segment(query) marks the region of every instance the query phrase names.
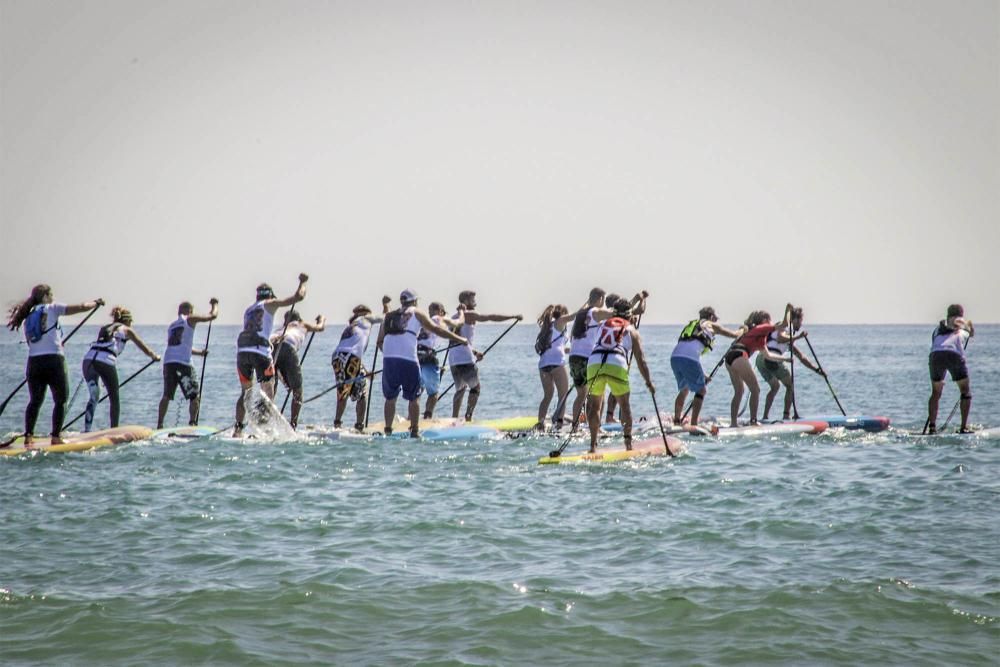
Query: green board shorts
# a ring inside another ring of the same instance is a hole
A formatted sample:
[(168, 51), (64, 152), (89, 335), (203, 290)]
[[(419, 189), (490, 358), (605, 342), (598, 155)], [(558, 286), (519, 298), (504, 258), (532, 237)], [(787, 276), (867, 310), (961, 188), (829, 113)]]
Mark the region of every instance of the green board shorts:
[(569, 357), (569, 369), (572, 382), (574, 387), (584, 387), (587, 383), (587, 375), (588, 357), (573, 355)]
[(605, 389), (609, 388), (613, 396), (618, 397), (630, 393), (628, 369), (611, 365), (599, 364), (589, 364), (587, 368), (587, 379), (591, 387), (590, 394), (596, 396), (603, 396)]
[(790, 371), (784, 362), (773, 362), (765, 358), (762, 353), (758, 353), (755, 362), (756, 367), (765, 381), (769, 383), (774, 380), (784, 383), (791, 383)]

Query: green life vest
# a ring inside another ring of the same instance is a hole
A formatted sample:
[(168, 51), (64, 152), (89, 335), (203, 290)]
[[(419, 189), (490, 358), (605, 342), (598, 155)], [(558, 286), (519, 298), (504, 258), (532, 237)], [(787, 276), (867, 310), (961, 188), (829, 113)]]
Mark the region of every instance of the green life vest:
[(694, 319), (687, 324), (682, 331), (678, 339), (680, 342), (694, 340), (699, 341), (704, 347), (702, 354), (705, 354), (713, 348), (714, 338), (702, 329), (702, 325), (703, 320), (698, 319)]

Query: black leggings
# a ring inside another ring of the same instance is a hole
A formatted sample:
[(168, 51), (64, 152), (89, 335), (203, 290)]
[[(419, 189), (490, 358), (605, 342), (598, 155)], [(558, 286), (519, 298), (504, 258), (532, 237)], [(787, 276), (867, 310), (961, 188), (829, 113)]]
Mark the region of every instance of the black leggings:
[(64, 357), (58, 353), (28, 357), (26, 373), (29, 392), (29, 400), (25, 413), (25, 433), (32, 436), (41, 406), (44, 401), (46, 388), (50, 389), (55, 404), (52, 413), (52, 437), (59, 437), (62, 429), (69, 392), (68, 376)]
[(85, 430), (90, 432), (99, 397), (98, 377), (102, 381), (108, 393), (108, 399), (110, 403), (110, 428), (118, 427), (120, 411), (119, 390), (119, 380), (116, 366), (102, 362), (86, 359), (83, 363), (83, 374), (86, 381), (90, 397), (86, 406), (85, 421)]

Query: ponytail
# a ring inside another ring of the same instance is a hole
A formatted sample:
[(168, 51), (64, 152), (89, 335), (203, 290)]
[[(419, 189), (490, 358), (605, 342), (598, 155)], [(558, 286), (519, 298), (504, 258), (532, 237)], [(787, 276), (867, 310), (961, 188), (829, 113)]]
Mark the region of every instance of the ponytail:
[(18, 330), (32, 309), (37, 305), (42, 303), (45, 296), (51, 293), (51, 286), (44, 284), (39, 284), (32, 288), (31, 294), (27, 299), (11, 307), (8, 312), (8, 321), (7, 326), (12, 331)]

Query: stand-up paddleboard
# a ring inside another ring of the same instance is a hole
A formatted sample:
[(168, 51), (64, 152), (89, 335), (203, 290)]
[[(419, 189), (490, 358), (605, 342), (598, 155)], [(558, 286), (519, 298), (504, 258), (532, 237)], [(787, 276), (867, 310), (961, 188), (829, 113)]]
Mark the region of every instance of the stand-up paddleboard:
[[(624, 446), (611, 448), (599, 448), (597, 452), (587, 452), (571, 454), (564, 453), (558, 457), (548, 456), (543, 457), (538, 460), (538, 464), (575, 464), (593, 462), (612, 462), (648, 456), (668, 456), (662, 437), (658, 437), (634, 443), (631, 450), (626, 450)], [(674, 455), (678, 455), (684, 451), (684, 444), (676, 438), (667, 436), (667, 444)]]
[[(673, 425), (672, 416), (664, 416), (661, 411), (661, 420), (657, 420), (656, 415), (646, 415), (633, 419), (633, 433), (640, 434), (645, 434), (651, 431), (659, 432), (660, 423), (662, 419), (664, 433), (668, 435), (713, 435), (717, 433), (719, 427), (713, 424), (692, 426), (688, 424)], [(620, 423), (615, 422), (602, 424), (602, 430), (611, 433), (619, 433), (623, 430)]]
[(854, 416), (831, 415), (829, 416), (809, 416), (800, 418), (798, 421), (815, 421), (826, 422), (829, 428), (842, 428), (848, 430), (863, 430), (869, 432), (878, 432), (883, 431), (889, 428), (891, 421), (889, 418), (881, 416), (870, 416), (866, 415)]
[(718, 427), (717, 437), (724, 438), (728, 437), (786, 435), (791, 434), (819, 434), (827, 429), (827, 423), (822, 421), (798, 421), (796, 422), (751, 425), (732, 427)]
[(538, 421), (536, 416), (520, 416), (500, 419), (480, 420), (473, 422), (476, 425), (490, 427), (502, 432), (519, 431), (531, 431)]
[[(464, 420), (457, 420), (449, 417), (443, 418), (420, 419), (418, 423), (419, 430), (443, 428), (458, 425), (465, 425)], [(408, 419), (401, 417), (397, 415), (393, 423), (393, 432), (389, 437), (399, 437), (404, 438), (409, 437), (410, 424)], [(370, 424), (363, 434), (368, 437), (386, 437), (384, 431), (385, 421)]]
[(219, 429), (215, 427), (205, 426), (181, 426), (170, 428), (164, 428), (153, 431), (152, 435), (152, 439), (158, 440), (175, 441), (188, 441), (208, 437), (217, 433)]
[(472, 424), (439, 427), (420, 431), (420, 438), (429, 441), (463, 440), (495, 439), (501, 437), (501, 433), (498, 429), (488, 426)]
[(14, 456), (32, 452), (79, 452), (97, 448), (110, 446), (149, 438), (153, 433), (152, 429), (141, 426), (129, 425), (87, 433), (69, 434), (64, 435), (65, 444), (48, 445), (49, 437), (37, 438), (31, 446), (25, 448), (22, 436), (8, 447), (0, 448), (0, 455)]

